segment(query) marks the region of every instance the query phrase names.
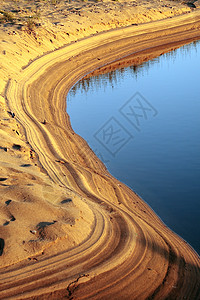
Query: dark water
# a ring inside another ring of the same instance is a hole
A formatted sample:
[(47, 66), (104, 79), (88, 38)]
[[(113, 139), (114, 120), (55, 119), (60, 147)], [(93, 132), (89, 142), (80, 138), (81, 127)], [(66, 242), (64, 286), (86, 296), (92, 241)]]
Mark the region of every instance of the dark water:
[(90, 146), (105, 164), (110, 172), (117, 178), (128, 185), (142, 197), (155, 211), (168, 226), (191, 244), (196, 251), (200, 254), (200, 42), (195, 42), (144, 64), (139, 67), (129, 67), (106, 74), (83, 80), (77, 83), (70, 92), (67, 99), (67, 110), (70, 116), (73, 129), (87, 141)]

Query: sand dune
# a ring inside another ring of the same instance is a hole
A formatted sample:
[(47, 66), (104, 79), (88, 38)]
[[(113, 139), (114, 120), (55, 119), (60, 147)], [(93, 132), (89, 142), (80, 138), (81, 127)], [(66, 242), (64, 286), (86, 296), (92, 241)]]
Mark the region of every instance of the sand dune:
[[(151, 53), (157, 53), (191, 40), (200, 39), (200, 15), (198, 11), (171, 19), (113, 30), (80, 40), (36, 59), (11, 78), (6, 86), (5, 95), (9, 111), (15, 114), (14, 118), (5, 119), (5, 124), (17, 121), (22, 125), (12, 130), (11, 123), (8, 127), (12, 135), (7, 143), (1, 139), (1, 154), (5, 164), (5, 169), (10, 171), (10, 178), (2, 166), (1, 185), (2, 190), (1, 215), (2, 223), (0, 241), (1, 256), (0, 281), (0, 299), (7, 299), (172, 299), (200, 299), (200, 258), (189, 245), (164, 225), (151, 209), (134, 192), (111, 176), (102, 163), (95, 155), (84, 140), (72, 130), (69, 117), (66, 112), (66, 94), (75, 82), (90, 72), (128, 55), (134, 53), (139, 57), (149, 47)], [(6, 116), (6, 105), (3, 113)]]

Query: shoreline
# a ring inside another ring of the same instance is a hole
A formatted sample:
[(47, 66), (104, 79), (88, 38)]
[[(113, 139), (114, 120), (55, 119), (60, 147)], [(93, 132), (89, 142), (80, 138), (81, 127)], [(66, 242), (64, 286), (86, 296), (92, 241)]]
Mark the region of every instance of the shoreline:
[(137, 53), (131, 55), (125, 56), (125, 57), (110, 63), (110, 64), (103, 66), (97, 69), (85, 76), (80, 80), (85, 79), (95, 76), (93, 77), (100, 75), (108, 73), (119, 69), (124, 68), (131, 66), (138, 67), (144, 63), (154, 59), (164, 54), (169, 53), (183, 46), (199, 40), (199, 38), (195, 39), (189, 39), (179, 43), (172, 43), (167, 49), (166, 46), (165, 46), (153, 49), (148, 49), (140, 52), (139, 54)]
[[(157, 299), (168, 297), (187, 297), (194, 300), (199, 296), (200, 270), (199, 257), (189, 245), (164, 225), (147, 204), (126, 186), (109, 174), (102, 163), (95, 155), (84, 140), (73, 132), (66, 110), (65, 96), (70, 87), (88, 72), (130, 53), (136, 52), (139, 54), (151, 45), (159, 48), (173, 41), (182, 41), (192, 34), (194, 38), (199, 35), (200, 18), (197, 11), (191, 14), (156, 22), (109, 31), (84, 39), (38, 58), (25, 68), (16, 77), (11, 79), (5, 91), (5, 96), (11, 111), (15, 113), (17, 119), (25, 129), (25, 136), (32, 148), (38, 156), (39, 162), (55, 185), (52, 190), (54, 194), (58, 185), (64, 194), (53, 203), (59, 211), (55, 224), (49, 220), (48, 228), (38, 228), (39, 236), (49, 237), (52, 249), (48, 249), (49, 239), (46, 244), (39, 239), (25, 244), (30, 257), (37, 257), (35, 261), (24, 261), (22, 255), (21, 262), (15, 268), (16, 261), (0, 271), (3, 281), (0, 296), (7, 297), (20, 297), (20, 299), (32, 299), (36, 297), (57, 299), (64, 296), (70, 298), (73, 293), (74, 299), (107, 299), (111, 297), (129, 299), (145, 299), (149, 297)], [(64, 202), (63, 214), (68, 213), (68, 219), (74, 219), (64, 225), (59, 219), (60, 211), (58, 204)], [(56, 238), (51, 240), (51, 235), (56, 233)], [(67, 193), (71, 200), (66, 200)], [(13, 275), (16, 281), (10, 280)], [(52, 269), (48, 268), (50, 262)]]

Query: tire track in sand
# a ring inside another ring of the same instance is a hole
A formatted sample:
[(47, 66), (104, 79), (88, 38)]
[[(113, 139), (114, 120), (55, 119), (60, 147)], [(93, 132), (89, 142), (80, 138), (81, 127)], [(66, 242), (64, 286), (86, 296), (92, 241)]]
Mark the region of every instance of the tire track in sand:
[[(74, 83), (89, 72), (127, 55), (134, 53), (139, 54), (141, 50), (161, 47), (193, 40), (200, 38), (200, 15), (197, 11), (191, 14), (147, 24), (109, 31), (80, 41), (48, 54), (36, 60), (23, 70), (18, 78), (10, 80), (6, 93), (8, 104), (25, 130), (28, 141), (37, 153), (41, 164), (53, 181), (75, 192), (93, 216), (93, 223), (85, 240), (76, 246), (56, 254), (51, 254), (33, 263), (27, 262), (1, 269), (0, 294), (1, 299), (44, 299), (48, 298), (53, 299), (167, 299), (200, 299), (200, 264), (199, 257), (189, 245), (166, 227), (149, 207), (134, 193), (127, 187), (119, 182), (108, 173), (104, 166), (87, 145), (83, 139), (74, 133), (71, 127), (69, 117), (66, 113), (65, 100), (67, 93)], [(45, 119), (47, 124), (41, 124)]]

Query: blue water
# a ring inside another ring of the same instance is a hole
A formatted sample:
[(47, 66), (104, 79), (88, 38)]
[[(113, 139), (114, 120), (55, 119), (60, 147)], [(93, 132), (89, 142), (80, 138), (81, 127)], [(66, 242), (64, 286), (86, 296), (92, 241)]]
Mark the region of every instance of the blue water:
[(169, 53), (161, 56), (136, 68), (132, 66), (106, 74), (79, 81), (71, 90), (67, 98), (67, 110), (70, 116), (73, 129), (87, 141), (90, 146), (105, 164), (110, 172), (121, 181), (125, 183), (140, 195), (154, 210), (169, 227), (191, 244), (196, 251), (200, 254), (200, 108), (200, 42), (196, 42)]

